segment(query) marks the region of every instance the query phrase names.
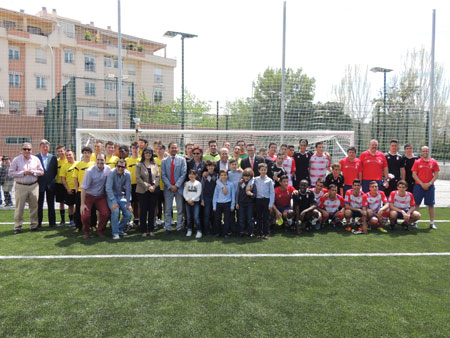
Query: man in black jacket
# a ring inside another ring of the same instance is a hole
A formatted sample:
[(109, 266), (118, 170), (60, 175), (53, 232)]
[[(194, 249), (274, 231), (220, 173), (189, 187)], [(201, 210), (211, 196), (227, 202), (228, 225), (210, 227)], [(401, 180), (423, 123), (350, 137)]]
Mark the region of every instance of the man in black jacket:
[(39, 190), (38, 209), (38, 227), (41, 227), (43, 218), (43, 210), (44, 198), (46, 198), (48, 207), (48, 214), (49, 226), (52, 227), (56, 226), (55, 207), (55, 187), (57, 171), (57, 157), (54, 155), (49, 153), (50, 143), (44, 139), (40, 143), (40, 153), (36, 155), (39, 159), (44, 169), (44, 175), (38, 177)]
[[(247, 158), (241, 160), (241, 167), (243, 170), (247, 168), (252, 168), (255, 177), (259, 176), (259, 164), (268, 162), (263, 157), (256, 155), (255, 154), (255, 145), (253, 144), (248, 144), (246, 149), (248, 154)], [(269, 172), (268, 170), (267, 176), (271, 177), (271, 171), (269, 165), (268, 167)]]

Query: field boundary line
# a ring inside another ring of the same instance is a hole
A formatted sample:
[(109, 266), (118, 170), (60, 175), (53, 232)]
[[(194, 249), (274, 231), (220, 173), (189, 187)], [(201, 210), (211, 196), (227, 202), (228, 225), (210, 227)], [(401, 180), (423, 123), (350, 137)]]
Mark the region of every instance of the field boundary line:
[(407, 253), (303, 253), (281, 254), (274, 253), (272, 254), (267, 253), (257, 254), (173, 254), (121, 254), (99, 255), (44, 255), (30, 256), (22, 255), (0, 256), (0, 260), (24, 260), (47, 259), (99, 259), (122, 258), (267, 258), (294, 257), (299, 258), (322, 257), (400, 257), (441, 256), (450, 256), (450, 252), (425, 252), (411, 253), (405, 252)]

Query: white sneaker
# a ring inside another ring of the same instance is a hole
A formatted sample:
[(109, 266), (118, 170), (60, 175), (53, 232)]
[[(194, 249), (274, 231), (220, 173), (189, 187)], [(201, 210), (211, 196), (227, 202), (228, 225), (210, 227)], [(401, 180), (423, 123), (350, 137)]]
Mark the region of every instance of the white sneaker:
[(202, 238), (202, 232), (198, 231), (197, 232), (195, 238), (198, 239)]
[(192, 230), (189, 229), (187, 232), (186, 237), (191, 237), (192, 235)]
[(163, 225), (164, 223), (165, 222), (160, 219), (157, 219), (156, 222), (157, 225)]
[(430, 223), (430, 229), (437, 230), (438, 228), (434, 223)]
[(416, 229), (418, 229), (418, 222), (417, 221), (413, 223), (412, 222), (411, 227), (412, 227)]
[(120, 239), (120, 237), (117, 233), (117, 235), (113, 235), (113, 239), (116, 240)]

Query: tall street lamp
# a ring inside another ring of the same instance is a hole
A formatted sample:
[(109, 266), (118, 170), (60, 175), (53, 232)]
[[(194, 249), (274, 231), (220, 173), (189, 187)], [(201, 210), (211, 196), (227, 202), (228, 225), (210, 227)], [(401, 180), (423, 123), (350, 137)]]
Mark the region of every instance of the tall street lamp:
[[(384, 114), (384, 122), (386, 122), (386, 77), (386, 73), (390, 72), (393, 70), (381, 67), (374, 67), (369, 70), (375, 73), (377, 73), (382, 72), (384, 75), (384, 90), (383, 92), (384, 106), (383, 110)], [(379, 140), (379, 132), (380, 118), (380, 114), (378, 114), (377, 119), (377, 140)]]
[[(181, 37), (182, 45), (182, 112), (181, 129), (184, 130), (185, 128), (185, 119), (184, 98), (184, 39), (187, 38), (194, 38), (198, 36), (196, 35), (187, 33), (172, 31), (168, 31), (163, 35), (166, 37), (170, 37), (172, 38), (178, 35), (182, 36)], [(184, 134), (182, 133), (181, 137), (180, 148), (183, 149), (184, 145)]]

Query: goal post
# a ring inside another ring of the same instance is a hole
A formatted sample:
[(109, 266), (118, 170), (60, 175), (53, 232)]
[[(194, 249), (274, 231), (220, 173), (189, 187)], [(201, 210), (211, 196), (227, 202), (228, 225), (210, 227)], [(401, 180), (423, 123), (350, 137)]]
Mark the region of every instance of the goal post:
[[(161, 129), (141, 129), (138, 134), (138, 138), (144, 138), (149, 142), (149, 146), (152, 147), (154, 141), (160, 140), (166, 147), (170, 141), (180, 143), (183, 135), (184, 144), (191, 142), (202, 147), (206, 154), (209, 140), (216, 140), (219, 148), (220, 149), (225, 141), (230, 141), (232, 148), (238, 140), (244, 140), (247, 144), (251, 143), (255, 144), (257, 153), (261, 147), (267, 149), (270, 142), (274, 142), (279, 146), (283, 143), (294, 146), (297, 151), (299, 140), (303, 138), (308, 140), (309, 144), (309, 149), (314, 149), (314, 143), (321, 141), (325, 143), (326, 150), (331, 156), (334, 161), (346, 156), (347, 147), (354, 146), (354, 131), (338, 131), (322, 130), (300, 131), (260, 130), (209, 130), (199, 129), (195, 130), (189, 129), (182, 130), (178, 129), (173, 130)], [(76, 131), (76, 145), (77, 159), (81, 159), (81, 149), (85, 146), (93, 146), (95, 140), (110, 141), (119, 144), (130, 145), (134, 139), (137, 132), (133, 129), (98, 129), (78, 128)], [(181, 153), (185, 149), (180, 149)]]

